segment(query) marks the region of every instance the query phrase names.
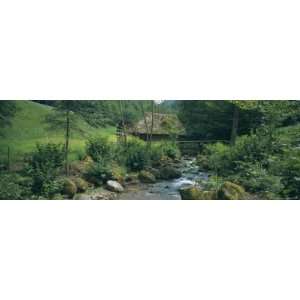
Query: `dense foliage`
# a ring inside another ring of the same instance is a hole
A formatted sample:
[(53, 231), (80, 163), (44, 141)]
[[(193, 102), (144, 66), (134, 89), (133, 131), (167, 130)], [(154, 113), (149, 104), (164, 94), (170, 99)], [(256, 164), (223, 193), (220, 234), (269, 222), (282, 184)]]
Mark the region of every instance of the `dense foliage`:
[(258, 132), (238, 138), (236, 144), (233, 146), (218, 143), (206, 146), (204, 152), (198, 157), (198, 161), (201, 166), (224, 178), (231, 180), (240, 184), (246, 188), (249, 192), (258, 194), (267, 199), (286, 198), (300, 198), (299, 178), (300, 170), (300, 154), (299, 150), (291, 145), (287, 145), (280, 140), (279, 136), (275, 134), (271, 135), (263, 130), (256, 131)]
[[(185, 127), (188, 135), (196, 139), (204, 139), (229, 140), (230, 138), (232, 127), (232, 121), (234, 109), (234, 105), (227, 101), (180, 101), (179, 105), (179, 116)], [(241, 111), (240, 118), (240, 123), (239, 134), (248, 133), (252, 127), (252, 129), (257, 127), (260, 125), (262, 117), (260, 113), (256, 110)]]
[(32, 180), (31, 190), (34, 195), (41, 195), (50, 198), (61, 191), (62, 184), (57, 178), (64, 161), (64, 154), (63, 147), (60, 145), (50, 143), (43, 145), (38, 144), (35, 151), (31, 155), (27, 162), (26, 175), (30, 177)]
[(90, 138), (87, 142), (86, 149), (87, 156), (88, 155), (96, 162), (104, 162), (108, 161), (112, 159), (114, 150), (112, 144), (110, 143), (109, 142), (107, 137), (99, 136), (97, 137)]
[[(47, 106), (29, 102), (32, 107), (36, 106), (40, 109), (46, 108), (41, 118), (55, 131), (62, 130), (63, 137), (55, 143), (48, 143), (48, 138), (41, 143), (27, 156), (25, 169), (14, 171), (5, 167), (8, 160), (8, 146), (2, 152), (3, 166), (0, 171), (0, 199), (55, 198), (65, 189), (66, 178), (75, 191), (79, 175), (94, 185), (103, 185), (110, 179), (122, 182), (129, 173), (142, 177), (146, 181), (152, 180), (149, 175), (161, 178), (160, 171), (170, 167), (170, 162), (177, 164), (181, 154), (175, 141), (146, 142), (127, 134), (116, 139), (114, 126), (107, 128), (107, 134), (101, 135), (92, 132), (92, 128), (121, 125), (130, 126), (158, 112), (168, 112), (177, 113), (185, 127), (188, 139), (199, 139), (212, 140), (200, 152), (197, 159), (201, 170), (209, 171), (212, 177), (201, 184), (207, 188), (217, 189), (226, 182), (236, 183), (245, 188), (247, 192), (256, 197), (271, 199), (300, 199), (300, 105), (298, 101), (262, 101), (252, 100), (247, 102), (238, 100), (230, 101), (165, 101), (161, 103), (150, 101), (57, 101), (53, 102), (38, 101)], [(2, 101), (0, 107), (0, 120), (1, 130), (5, 126), (5, 132), (10, 129), (9, 125), (16, 123), (14, 117), (17, 110), (15, 101)], [(73, 153), (72, 160), (68, 155), (73, 146), (70, 138), (77, 133), (76, 137), (82, 145), (79, 152)], [(30, 115), (27, 110), (21, 117), (30, 119)], [(149, 134), (155, 124), (149, 121)], [(45, 132), (35, 128), (35, 132)], [(171, 121), (168, 127), (175, 126)], [(71, 161), (73, 169), (69, 172)], [(68, 195), (73, 198), (74, 191)], [(12, 169), (20, 167), (12, 165)], [(35, 144), (38, 139), (33, 139)], [(84, 134), (80, 134), (83, 128)], [(74, 180), (71, 176), (77, 176)]]
[(6, 126), (8, 126), (11, 124), (11, 120), (14, 115), (15, 115), (16, 111), (16, 105), (14, 101), (0, 101), (0, 135), (4, 134), (3, 133), (1, 129)]

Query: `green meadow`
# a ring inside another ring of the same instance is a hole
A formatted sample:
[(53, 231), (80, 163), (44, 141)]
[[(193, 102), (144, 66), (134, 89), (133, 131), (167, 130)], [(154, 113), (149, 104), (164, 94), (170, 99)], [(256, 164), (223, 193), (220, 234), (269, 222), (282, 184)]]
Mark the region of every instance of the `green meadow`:
[[(64, 143), (64, 135), (63, 130), (51, 131), (45, 121), (46, 116), (52, 111), (52, 107), (29, 101), (16, 101), (17, 105), (17, 113), (11, 121), (12, 126), (5, 128), (4, 134), (1, 138), (0, 143), (0, 160), (2, 161), (7, 159), (8, 146), (10, 148), (11, 162), (18, 162), (23, 160), (24, 155), (33, 151), (37, 143), (45, 143), (49, 142), (58, 143)], [(82, 133), (78, 134), (78, 133), (71, 134), (70, 145), (70, 156), (71, 160), (75, 160), (84, 152), (86, 141), (89, 137), (99, 135), (108, 137), (111, 141), (115, 141), (115, 127), (96, 128), (92, 127), (83, 120), (79, 120), (79, 128)]]

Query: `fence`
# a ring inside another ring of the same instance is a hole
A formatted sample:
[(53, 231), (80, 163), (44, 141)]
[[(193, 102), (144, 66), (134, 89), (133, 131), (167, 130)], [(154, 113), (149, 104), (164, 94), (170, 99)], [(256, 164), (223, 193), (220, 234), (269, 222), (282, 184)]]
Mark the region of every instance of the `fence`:
[(9, 146), (5, 147), (3, 147), (0, 152), (0, 170), (8, 170), (8, 172), (11, 168), (11, 147)]

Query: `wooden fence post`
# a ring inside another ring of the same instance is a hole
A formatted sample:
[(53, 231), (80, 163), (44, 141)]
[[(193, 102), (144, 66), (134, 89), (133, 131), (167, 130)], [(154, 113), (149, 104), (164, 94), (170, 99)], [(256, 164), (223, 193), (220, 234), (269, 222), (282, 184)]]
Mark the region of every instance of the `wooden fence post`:
[(7, 150), (7, 170), (10, 171), (10, 148), (8, 145)]

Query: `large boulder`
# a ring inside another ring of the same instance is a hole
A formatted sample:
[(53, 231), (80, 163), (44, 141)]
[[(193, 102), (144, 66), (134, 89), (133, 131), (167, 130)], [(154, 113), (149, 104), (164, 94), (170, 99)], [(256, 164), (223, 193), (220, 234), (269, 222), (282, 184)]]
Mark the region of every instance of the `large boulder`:
[(108, 180), (106, 184), (108, 190), (111, 190), (109, 191), (120, 193), (124, 191), (124, 188), (123, 187), (119, 182), (111, 180)]
[(74, 199), (73, 198), (77, 192), (77, 189), (76, 184), (70, 179), (68, 178), (64, 180), (63, 187), (63, 193), (68, 196), (68, 198)]
[(201, 170), (208, 170), (209, 168), (209, 164), (208, 157), (202, 154), (198, 154), (196, 158), (196, 162), (198, 166), (199, 166)]
[(75, 184), (77, 188), (77, 191), (80, 192), (85, 192), (88, 188), (88, 184), (84, 179), (77, 177), (73, 179), (73, 181)]
[(160, 169), (160, 178), (165, 180), (172, 179), (180, 178), (182, 174), (181, 171), (171, 166), (165, 166)]
[(147, 171), (141, 171), (139, 174), (139, 180), (144, 183), (155, 183), (156, 181), (156, 180), (155, 176), (151, 173)]
[(81, 193), (83, 194), (76, 194), (74, 198), (74, 200), (92, 200), (91, 195), (85, 194)]
[(218, 198), (218, 199), (229, 200), (241, 200), (245, 199), (246, 195), (244, 188), (234, 183), (226, 181), (226, 182), (223, 183), (217, 194)]
[(70, 174), (74, 176), (77, 176), (86, 172), (89, 167), (93, 164), (93, 160), (92, 159), (90, 156), (86, 156), (84, 160), (72, 162), (70, 165)]
[(182, 188), (179, 190), (182, 200), (213, 200), (217, 199), (217, 196), (215, 191), (205, 191), (201, 190), (199, 187), (193, 186), (189, 186), (191, 187), (186, 187)]
[(91, 200), (113, 200), (117, 199), (117, 193), (105, 190), (101, 190), (103, 191), (99, 191), (91, 195)]
[(111, 168), (111, 173), (112, 177), (111, 179), (123, 184), (125, 180), (126, 173), (124, 168), (119, 165), (115, 163), (112, 163)]
[(154, 168), (150, 167), (152, 168), (147, 168), (147, 170), (145, 171), (147, 171), (154, 175), (155, 178), (160, 178), (160, 171), (158, 169)]
[(124, 180), (126, 184), (137, 184), (139, 183), (138, 174), (132, 173), (131, 174), (127, 174), (125, 177), (125, 180)]

